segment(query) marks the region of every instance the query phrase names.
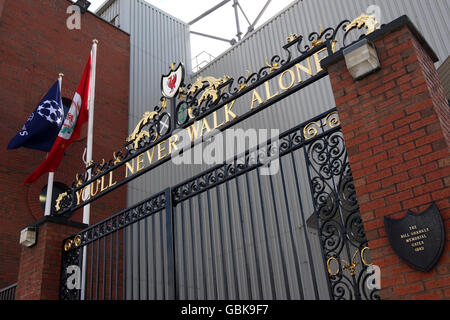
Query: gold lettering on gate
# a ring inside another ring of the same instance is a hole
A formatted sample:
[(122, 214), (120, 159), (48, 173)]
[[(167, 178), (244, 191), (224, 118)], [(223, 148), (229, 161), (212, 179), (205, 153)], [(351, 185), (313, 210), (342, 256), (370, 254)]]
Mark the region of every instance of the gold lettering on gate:
[[(215, 129), (223, 127), (228, 123), (239, 117), (239, 113), (236, 109), (236, 99), (224, 105), (221, 113), (218, 109), (212, 110), (210, 119), (206, 117), (201, 118), (201, 114), (194, 112), (194, 108), (199, 108), (202, 103), (209, 100), (213, 103), (221, 98), (227, 87), (234, 82), (228, 75), (220, 79), (209, 77), (198, 78), (196, 82), (190, 86), (189, 92), (184, 88), (184, 96), (197, 94), (200, 90), (205, 91), (195, 103), (187, 108), (187, 117), (194, 122), (185, 128), (192, 142)], [(314, 52), (296, 64), (254, 87), (251, 93), (250, 111), (296, 86), (306, 78), (313, 77), (323, 71), (320, 64), (325, 56), (328, 46)], [(147, 166), (153, 165), (156, 150), (158, 161), (166, 158), (178, 149), (179, 136), (175, 134), (165, 140), (160, 142), (149, 149), (133, 158), (122, 164), (122, 157), (114, 155), (114, 165), (125, 164), (125, 179), (145, 170)], [(142, 146), (141, 141), (147, 138), (153, 138), (150, 142), (159, 140), (158, 134), (150, 136), (150, 131), (145, 131), (144, 127), (152, 123), (152, 121), (166, 109), (167, 100), (158, 112), (147, 112), (127, 140), (136, 150)], [(118, 183), (113, 176), (113, 171), (109, 171), (109, 178), (101, 177), (75, 193), (78, 205), (83, 202), (107, 190)], [(405, 240), (411, 242), (411, 246), (420, 249), (423, 244), (422, 238), (426, 238), (426, 231), (414, 236), (401, 235)], [(254, 74), (247, 70), (247, 77), (245, 82), (239, 81), (238, 86), (239, 92), (248, 87)], [(283, 67), (283, 63), (277, 63), (269, 64), (266, 58), (266, 64), (269, 68), (269, 73), (273, 73)], [(324, 35), (322, 29), (318, 40), (312, 42), (311, 50), (324, 43), (320, 38)], [(331, 52), (335, 52), (337, 41), (331, 39)], [(299, 36), (293, 35), (288, 38), (288, 42), (296, 41)], [(258, 90), (264, 90), (263, 97)], [(183, 95), (179, 95), (177, 99), (183, 99)], [(354, 265), (349, 265), (348, 268), (354, 269)], [(250, 90), (243, 95), (250, 95)]]

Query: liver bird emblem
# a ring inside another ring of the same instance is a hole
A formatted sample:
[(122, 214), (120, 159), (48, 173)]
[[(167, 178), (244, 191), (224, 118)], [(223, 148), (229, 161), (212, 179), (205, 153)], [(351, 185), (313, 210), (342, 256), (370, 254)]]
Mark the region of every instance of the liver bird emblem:
[(168, 84), (168, 86), (171, 90), (172, 93), (173, 91), (176, 87), (177, 78), (177, 74), (173, 74), (169, 79)]

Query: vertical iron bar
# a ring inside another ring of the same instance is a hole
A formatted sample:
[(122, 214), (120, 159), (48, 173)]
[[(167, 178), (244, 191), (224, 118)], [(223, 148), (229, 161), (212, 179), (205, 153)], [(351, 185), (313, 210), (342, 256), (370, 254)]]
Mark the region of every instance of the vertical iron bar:
[(103, 292), (103, 300), (105, 300), (105, 296), (106, 296), (105, 292), (106, 286), (106, 237), (104, 237), (103, 240), (103, 271), (102, 269), (103, 277), (103, 288), (102, 286)]
[(194, 296), (190, 299), (197, 300), (198, 300), (197, 285), (197, 268), (196, 263), (195, 244), (194, 225), (192, 207), (192, 198), (191, 196), (188, 200), (189, 208), (189, 213), (191, 240), (191, 255), (192, 259), (193, 277), (193, 286)]
[[(140, 244), (141, 240), (140, 233), (140, 224), (141, 220), (139, 220), (136, 222), (137, 232), (137, 300), (141, 300), (140, 294), (141, 288), (140, 270), (141, 268), (140, 264), (141, 260), (140, 258), (141, 254), (140, 249)], [(139, 211), (137, 213), (139, 216)], [(134, 238), (133, 241), (134, 243)]]
[(153, 261), (152, 265), (153, 269), (153, 277), (154, 283), (153, 288), (154, 298), (156, 301), (158, 292), (157, 289), (157, 284), (158, 280), (157, 275), (157, 268), (156, 264), (158, 260), (157, 261), (156, 254), (156, 248), (155, 246), (156, 242), (156, 238), (155, 234), (156, 234), (155, 228), (156, 222), (155, 223), (156, 218), (156, 214), (154, 214), (150, 217), (152, 217), (152, 241)]
[(283, 190), (284, 196), (289, 227), (291, 241), (292, 249), (296, 272), (298, 277), (300, 292), (300, 300), (304, 300), (303, 284), (302, 284), (300, 267), (298, 261), (299, 258), (298, 253), (298, 248), (297, 243), (295, 239), (295, 233), (291, 219), (291, 211), (293, 215), (293, 213), (290, 209), (289, 205), (289, 201), (287, 195), (286, 182), (285, 180), (282, 159), (279, 159), (281, 177), (282, 179)]
[(161, 254), (160, 258), (162, 273), (162, 295), (163, 299), (167, 298), (166, 293), (166, 284), (168, 280), (168, 276), (167, 271), (165, 268), (164, 261), (164, 255), (165, 251), (163, 246), (164, 242), (164, 236), (163, 232), (164, 228), (163, 221), (164, 215), (164, 211), (160, 211), (159, 213), (159, 217), (160, 225), (159, 224), (160, 230), (160, 240), (159, 238), (161, 245)]
[(244, 259), (245, 265), (248, 294), (249, 295), (248, 299), (251, 300), (252, 298), (251, 280), (250, 275), (247, 257), (248, 257), (247, 252), (247, 247), (245, 241), (245, 233), (243, 223), (242, 224), (243, 219), (241, 201), (240, 196), (239, 185), (238, 187), (239, 181), (239, 177), (236, 177), (235, 180), (237, 195), (237, 200), (239, 212), (239, 219), (241, 223), (238, 224), (241, 226), (242, 240), (242, 241), (244, 252)]
[(271, 188), (272, 199), (274, 207), (274, 215), (276, 222), (276, 228), (278, 236), (278, 243), (280, 250), (281, 261), (283, 272), (283, 276), (285, 284), (284, 288), (286, 289), (287, 299), (291, 299), (289, 284), (289, 280), (287, 278), (287, 273), (285, 255), (285, 250), (283, 249), (283, 245), (281, 239), (280, 223), (278, 218), (278, 214), (277, 205), (275, 197), (275, 192), (271, 175), (269, 175), (270, 186)]
[[(267, 228), (266, 213), (263, 195), (262, 194), (262, 190), (260, 176), (260, 170), (258, 167), (257, 171), (258, 187), (261, 204), (262, 215), (263, 219), (263, 223), (264, 233), (266, 245), (266, 251), (268, 259), (269, 269), (270, 274), (273, 275), (275, 274), (273, 270), (272, 259), (270, 258), (274, 257), (270, 254), (270, 250), (269, 248), (270, 244), (269, 242)], [(272, 299), (276, 299), (276, 292), (275, 288), (274, 277), (272, 276), (271, 275), (270, 280), (272, 295)]]
[(318, 287), (314, 267), (309, 238), (307, 230), (307, 223), (304, 215), (305, 211), (304, 212), (303, 206), (300, 188), (298, 177), (297, 168), (295, 162), (294, 154), (291, 152), (291, 160), (293, 165), (295, 181), (300, 207), (300, 213), (303, 225), (303, 229), (306, 243), (307, 250), (309, 262), (310, 270), (312, 277), (313, 284), (315, 296), (316, 300), (319, 299)]
[(99, 239), (96, 241), (97, 245), (97, 249), (96, 266), (96, 292), (95, 299), (98, 300), (99, 300), (99, 275), (100, 257), (100, 243), (101, 239)]
[(182, 236), (181, 234), (182, 241), (183, 261), (183, 266), (184, 276), (183, 274), (184, 282), (184, 299), (188, 300), (189, 298), (188, 286), (187, 277), (187, 268), (186, 259), (188, 258), (186, 252), (186, 240), (185, 242), (186, 234), (185, 229), (186, 225), (185, 221), (184, 202), (181, 202), (181, 230)]
[[(178, 232), (178, 227), (177, 227), (179, 224), (176, 220), (178, 216), (177, 210), (176, 206), (177, 204), (172, 203), (173, 221), (172, 220), (173, 225), (174, 257), (174, 269), (175, 277), (174, 286), (175, 296), (175, 300), (180, 300), (180, 294), (178, 284), (179, 279), (181, 278), (180, 273), (182, 271), (180, 267), (176, 265), (176, 262), (179, 263), (176, 256), (178, 254), (180, 254), (179, 243), (180, 236)], [(181, 240), (183, 240), (182, 237)], [(173, 202), (173, 197), (172, 200)]]
[(210, 192), (211, 191), (207, 190), (207, 201), (208, 205), (209, 225), (210, 240), (211, 244), (210, 247), (212, 262), (213, 273), (214, 287), (214, 292), (215, 294), (213, 298), (210, 299), (217, 299), (218, 297), (218, 287), (217, 282), (216, 265), (215, 261), (214, 244), (213, 236), (212, 223), (212, 214), (211, 205)]
[[(222, 217), (221, 200), (219, 190), (220, 185), (218, 185), (214, 188), (216, 189), (217, 201), (218, 214), (219, 224), (219, 234), (220, 242), (221, 254), (223, 261), (223, 268), (224, 288), (224, 292), (225, 296), (224, 299), (229, 299), (228, 285), (227, 266), (227, 260), (225, 254), (224, 248), (223, 229)], [(215, 172), (216, 180), (217, 182), (217, 172)]]
[(110, 234), (110, 256), (109, 263), (110, 267), (109, 282), (109, 300), (112, 300), (112, 288), (113, 262), (113, 240), (115, 232), (114, 232)]
[(95, 241), (91, 243), (91, 262), (90, 279), (90, 294), (89, 296), (90, 300), (93, 300), (93, 286), (94, 280), (93, 276), (94, 266), (94, 247)]
[(119, 251), (120, 243), (119, 239), (120, 235), (120, 230), (117, 230), (116, 237), (116, 266), (115, 285), (115, 299), (118, 300), (119, 300), (118, 292), (119, 282)]
[(258, 299), (263, 299), (262, 283), (260, 266), (259, 264), (260, 260), (257, 248), (254, 226), (254, 218), (252, 202), (251, 197), (251, 193), (250, 186), (248, 178), (248, 174), (246, 171), (245, 175), (247, 188), (250, 215), (250, 219), (251, 231), (253, 240), (256, 266), (257, 268), (258, 287), (259, 295)]
[[(77, 297), (78, 300), (85, 300), (86, 292), (86, 288), (87, 284), (86, 280), (87, 276), (86, 274), (87, 264), (87, 245), (83, 245), (85, 246), (80, 247), (78, 257), (78, 268), (79, 266), (81, 272), (80, 274), (81, 278), (80, 280), (81, 286), (82, 286), (78, 292)], [(83, 269), (83, 265), (84, 267), (84, 272)]]
[(149, 269), (149, 255), (148, 248), (149, 244), (148, 237), (148, 226), (149, 218), (145, 218), (147, 219), (144, 219), (144, 233), (145, 241), (144, 245), (145, 257), (145, 262), (146, 282), (146, 299), (150, 301), (150, 288)]
[(126, 293), (126, 286), (127, 268), (127, 242), (126, 240), (128, 232), (127, 233), (127, 228), (124, 228), (123, 231), (123, 275), (123, 300), (127, 300)]
[(232, 269), (234, 277), (234, 281), (236, 288), (236, 299), (239, 299), (239, 288), (237, 274), (237, 265), (235, 257), (235, 242), (232, 229), (233, 229), (232, 212), (230, 200), (229, 185), (229, 184), (228, 180), (225, 184), (226, 190), (226, 194), (228, 210), (227, 213), (229, 224), (230, 237), (231, 245)]
[[(199, 208), (198, 210), (199, 214), (199, 229), (201, 249), (201, 254), (202, 260), (201, 258), (202, 264), (202, 269), (203, 273), (206, 273), (205, 261), (206, 259), (205, 250), (204, 246), (205, 246), (203, 234), (203, 219), (202, 217), (203, 213), (201, 199), (201, 194), (199, 194), (197, 199)], [(207, 279), (205, 275), (203, 278), (203, 284), (204, 300), (208, 299), (207, 290)]]
[(134, 300), (134, 234), (133, 225), (130, 225), (128, 229), (127, 236), (129, 233), (129, 239), (126, 240), (128, 241), (129, 240), (129, 244), (130, 246), (129, 251), (130, 259), (129, 257), (130, 263), (130, 276), (129, 280), (131, 289), (130, 296), (130, 300)]
[(166, 232), (167, 246), (168, 250), (167, 255), (168, 267), (167, 265), (168, 273), (168, 300), (174, 300), (176, 296), (176, 285), (175, 262), (175, 252), (174, 229), (174, 218), (172, 196), (172, 192), (170, 188), (165, 190), (166, 208)]

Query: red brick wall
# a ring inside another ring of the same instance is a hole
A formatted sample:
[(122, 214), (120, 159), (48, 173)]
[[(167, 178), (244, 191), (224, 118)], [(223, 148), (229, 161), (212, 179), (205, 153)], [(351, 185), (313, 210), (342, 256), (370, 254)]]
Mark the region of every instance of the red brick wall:
[(396, 218), (403, 217), (408, 209), (417, 212), (424, 210), (433, 201), (437, 204), (445, 224), (447, 237), (450, 233), (450, 168), (449, 135), (450, 114), (443, 90), (432, 61), (406, 25), (375, 41), (381, 64), (381, 70), (359, 81), (353, 81), (343, 59), (328, 68), (345, 139), (359, 203), (373, 263), (381, 267), (381, 299), (450, 299), (450, 248), (448, 239), (442, 256), (435, 267), (428, 273), (416, 271), (401, 261), (393, 251), (386, 236), (383, 217), (388, 216)]
[[(43, 213), (39, 200), (39, 193), (47, 183), (47, 174), (42, 177), (31, 186), (26, 187), (21, 184), (29, 174), (38, 167), (45, 156), (43, 152), (22, 148), (15, 150), (6, 151), (6, 147), (11, 138), (16, 135), (41, 98), (56, 80), (60, 72), (64, 73), (62, 96), (72, 99), (82, 75), (94, 38), (99, 40), (98, 51), (94, 130), (94, 160), (111, 159), (113, 152), (121, 148), (128, 133), (129, 51), (129, 35), (89, 13), (83, 14), (81, 21), (81, 30), (68, 30), (65, 23), (69, 16), (66, 11), (71, 2), (66, 0), (46, 0), (34, 1), (24, 0), (4, 1), (0, 0), (0, 7), (4, 3), (3, 11), (0, 17), (0, 103), (2, 124), (0, 138), (0, 145), (5, 149), (0, 161), (0, 197), (3, 201), (0, 210), (0, 289), (16, 282), (21, 248), (18, 242), (20, 230), (42, 217)], [(75, 179), (75, 174), (84, 172), (81, 158), (86, 142), (85, 136), (70, 146), (59, 169), (55, 175), (55, 180), (70, 186)], [(120, 188), (91, 205), (91, 223), (99, 221), (126, 207), (126, 188)], [(74, 220), (81, 221), (81, 209), (74, 216)]]
[(48, 222), (39, 226), (39, 240), (35, 246), (30, 248), (22, 248), (18, 280), (18, 284), (16, 292), (16, 300), (59, 300), (59, 290), (61, 274), (62, 245), (63, 240), (81, 230), (81, 228), (77, 227), (58, 224), (56, 223)]

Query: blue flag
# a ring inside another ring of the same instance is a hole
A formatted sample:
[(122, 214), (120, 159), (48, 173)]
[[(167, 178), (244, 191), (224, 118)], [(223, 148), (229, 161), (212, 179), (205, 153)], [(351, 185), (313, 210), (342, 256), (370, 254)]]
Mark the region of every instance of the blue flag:
[(9, 143), (7, 149), (15, 149), (22, 147), (49, 152), (51, 149), (58, 135), (64, 120), (64, 111), (62, 102), (60, 89), (58, 80), (51, 88), (41, 101), (37, 107), (29, 117), (22, 129)]

